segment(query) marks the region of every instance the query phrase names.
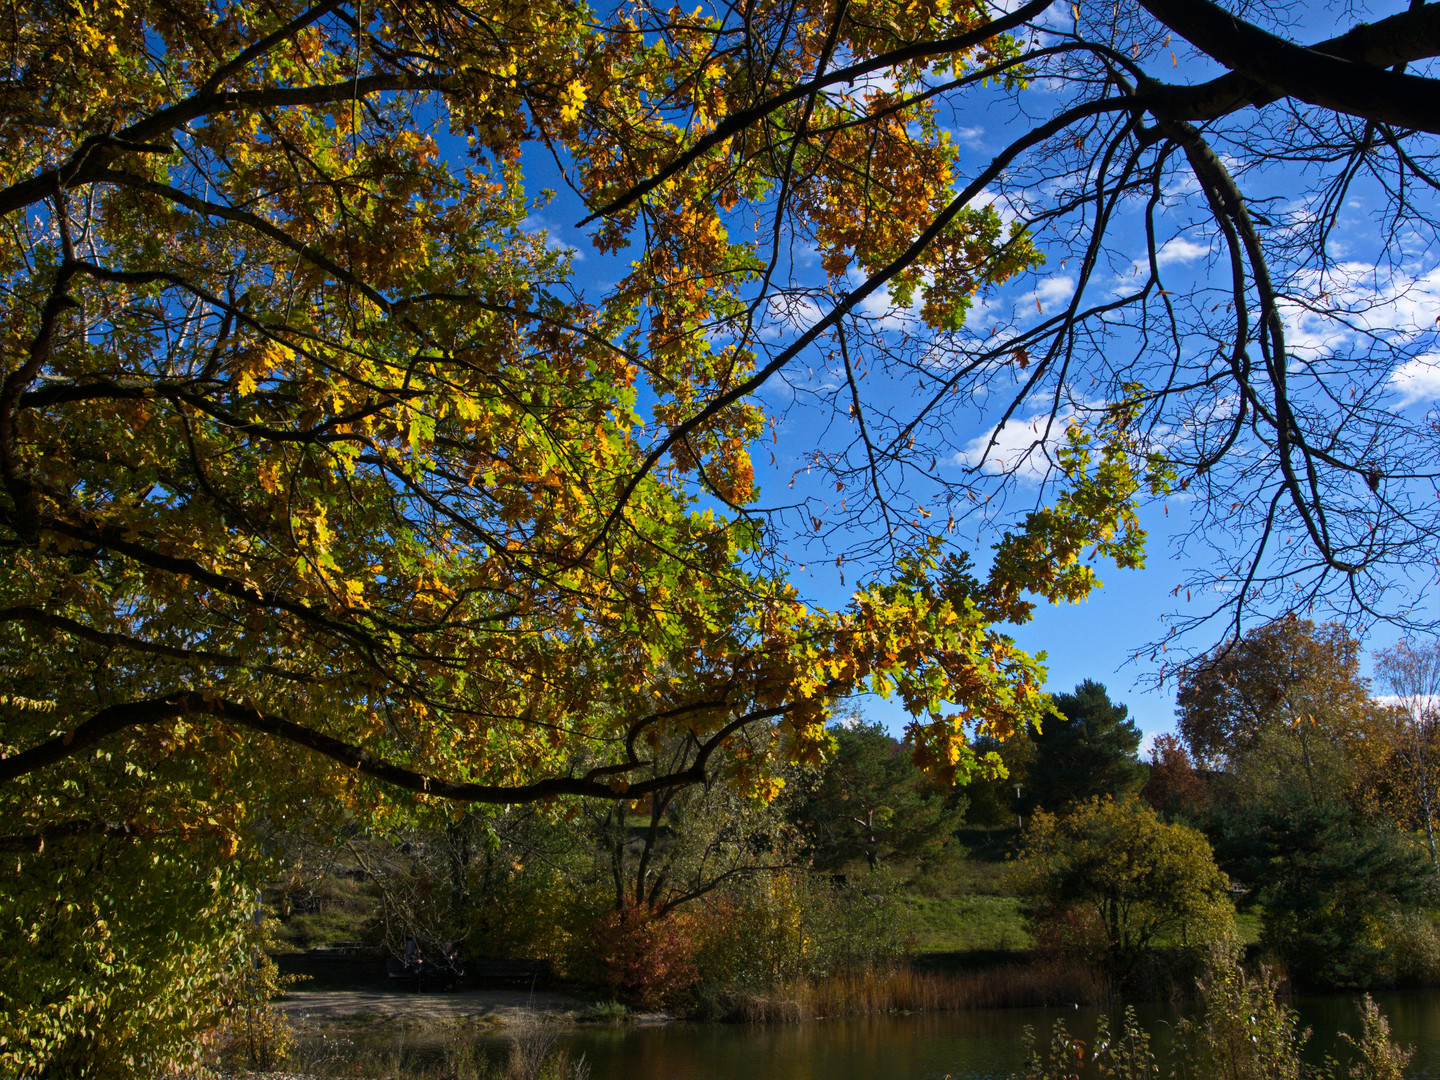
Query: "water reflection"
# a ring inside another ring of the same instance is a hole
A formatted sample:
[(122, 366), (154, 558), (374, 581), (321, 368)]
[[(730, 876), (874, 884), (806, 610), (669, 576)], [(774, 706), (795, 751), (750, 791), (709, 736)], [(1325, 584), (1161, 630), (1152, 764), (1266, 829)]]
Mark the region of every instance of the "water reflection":
[(1050, 1026), (1051, 1010), (1027, 1010), (1020, 1012), (890, 1016), (766, 1026), (685, 1025), (579, 1033), (567, 1041), (572, 1053), (585, 1052), (595, 1080), (876, 1080), (937, 1080), (947, 1075), (968, 1080), (995, 1080), (1011, 1075), (1023, 1062), (1019, 1036), (1025, 1023)]
[[(591, 1080), (943, 1080), (1005, 1080), (1023, 1067), (1025, 1027), (1033, 1027), (1044, 1041), (1058, 1018), (1075, 1034), (1088, 1041), (1093, 1037), (1100, 1009), (1072, 1008), (917, 1014), (769, 1025), (676, 1024), (578, 1029), (561, 1034), (559, 1041), (573, 1057), (583, 1053), (591, 1067)], [(1408, 1076), (1440, 1080), (1440, 990), (1375, 994), (1399, 1042), (1416, 1047)], [(1354, 1002), (1347, 997), (1314, 997), (1292, 1002), (1313, 1034), (1308, 1056), (1316, 1063), (1329, 1054), (1348, 1059), (1338, 1033), (1358, 1034), (1359, 1024)], [(438, 1035), (391, 1034), (346, 1038), (349, 1050), (385, 1050), (418, 1065), (436, 1066), (442, 1054)], [(1136, 1008), (1138, 1018), (1151, 1035), (1157, 1054), (1167, 1065), (1173, 1027), (1181, 1014), (1172, 1007), (1149, 1005)], [(492, 1059), (504, 1059), (509, 1043), (502, 1037), (482, 1036)]]
[[(789, 1025), (745, 1026), (675, 1024), (662, 1027), (586, 1030), (565, 1037), (572, 1054), (584, 1052), (592, 1067), (592, 1080), (940, 1080), (948, 1074), (958, 1080), (1005, 1080), (1024, 1065), (1023, 1033), (1027, 1024), (1045, 1037), (1056, 1018), (1063, 1019), (1073, 1033), (1090, 1040), (1100, 1009), (1030, 1009), (947, 1014), (870, 1017)], [(1440, 1079), (1440, 992), (1376, 994), (1398, 1040), (1417, 1047), (1409, 1076)], [(1327, 997), (1296, 1000), (1302, 1023), (1313, 1030), (1311, 1056), (1318, 1062), (1329, 1052), (1344, 1057), (1339, 1032), (1358, 1033), (1357, 1013), (1349, 998)], [(1162, 1058), (1167, 1057), (1177, 1010), (1152, 1004), (1136, 1010)]]
[[(1376, 993), (1372, 995), (1390, 1023), (1393, 1037), (1403, 1045), (1413, 1046), (1416, 1052), (1406, 1076), (1440, 1080), (1440, 990)], [(1340, 1031), (1358, 1035), (1359, 1026), (1355, 1005), (1348, 997), (1325, 997), (1302, 998), (1294, 1002), (1304, 1024), (1313, 1030), (1311, 1052), (1321, 1057), (1327, 1052), (1343, 1059), (1346, 1055), (1338, 1035)]]

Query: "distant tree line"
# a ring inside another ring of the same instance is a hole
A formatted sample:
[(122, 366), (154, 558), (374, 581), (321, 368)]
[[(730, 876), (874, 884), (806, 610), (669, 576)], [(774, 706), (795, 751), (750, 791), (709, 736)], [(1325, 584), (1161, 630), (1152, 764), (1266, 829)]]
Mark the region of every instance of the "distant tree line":
[[(1028, 859), (1060, 847), (1068, 861), (1032, 878), (1031, 887), (1056, 912), (1057, 898), (1136, 887), (1119, 866), (1091, 865), (1089, 885), (1079, 884), (1073, 864), (1106, 833), (1104, 848), (1124, 845), (1115, 822), (1128, 813), (1130, 846), (1146, 845), (1161, 821), (1203, 835), (1240, 911), (1259, 919), (1258, 951), (1283, 964), (1293, 979), (1310, 986), (1350, 986), (1428, 982), (1440, 976), (1440, 936), (1433, 915), (1437, 887), (1434, 832), (1437, 779), (1437, 671), (1440, 649), (1406, 642), (1379, 655), (1376, 668), (1393, 694), (1379, 699), (1360, 671), (1360, 644), (1343, 628), (1288, 616), (1210, 650), (1184, 671), (1178, 686), (1178, 734), (1156, 737), (1146, 765), (1138, 760), (1139, 733), (1099, 684), (1087, 681), (1055, 701), (1064, 718), (999, 749), (1024, 797), (1006, 802), (993, 781), (979, 786), (973, 802), (995, 824), (1014, 823), (1013, 813), (1039, 815), (1026, 832)], [(1127, 935), (1111, 927), (1108, 948), (1125, 952)], [(1194, 899), (1183, 890), (1174, 894), (1173, 916)]]

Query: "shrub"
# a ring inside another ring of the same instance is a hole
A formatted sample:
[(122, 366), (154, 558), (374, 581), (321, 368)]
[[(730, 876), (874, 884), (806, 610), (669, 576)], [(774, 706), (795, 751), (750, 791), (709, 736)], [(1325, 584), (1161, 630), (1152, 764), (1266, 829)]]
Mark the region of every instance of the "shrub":
[(1430, 912), (1413, 910), (1393, 912), (1377, 919), (1374, 930), (1383, 945), (1386, 960), (1379, 974), (1385, 982), (1406, 986), (1420, 986), (1433, 985), (1440, 980), (1440, 930)]
[(229, 982), (238, 963), (248, 963), (247, 924), (256, 899), (241, 858), (228, 858), (219, 843), (205, 838), (81, 838), (7, 858), (0, 882), (0, 1076), (64, 1076), (72, 1080), (150, 1078), (198, 1064), (207, 1036), (225, 1016)]
[(1340, 1037), (1355, 1050), (1355, 1059), (1343, 1075), (1348, 1080), (1402, 1080), (1405, 1068), (1413, 1055), (1413, 1049), (1403, 1049), (1391, 1041), (1389, 1025), (1372, 998), (1367, 993), (1360, 1006), (1362, 1033), (1358, 1040), (1343, 1032)]
[(1177, 1026), (1175, 1077), (1185, 1080), (1299, 1080), (1302, 1074), (1301, 1052), (1311, 1033), (1299, 1029), (1294, 1011), (1276, 999), (1277, 983), (1267, 968), (1254, 977), (1246, 973), (1233, 952), (1218, 953), (1210, 969), (1197, 985), (1200, 1009), (1197, 1017), (1183, 1020)]
[(234, 994), (229, 1003), (229, 1015), (218, 1031), (218, 1056), (224, 1065), (240, 1065), (250, 1070), (268, 1070), (288, 1057), (294, 1043), (293, 1033), (285, 1014), (273, 1003), (288, 987), (309, 977), (296, 975), (282, 976), (271, 958), (261, 952), (255, 962), (245, 965), (233, 980)]
[(1139, 1026), (1133, 1007), (1126, 1007), (1120, 1032), (1112, 1034), (1107, 1016), (1100, 1016), (1092, 1047), (1072, 1036), (1062, 1021), (1057, 1021), (1052, 1030), (1050, 1043), (1044, 1054), (1037, 1050), (1034, 1030), (1027, 1027), (1025, 1037), (1029, 1052), (1027, 1064), (1017, 1080), (1078, 1080), (1082, 1074), (1095, 1080), (1160, 1080), (1162, 1074), (1152, 1049), (1149, 1035)]
[(651, 1009), (674, 1004), (681, 1000), (695, 984), (699, 976), (695, 958), (698, 947), (698, 928), (693, 914), (683, 910), (661, 913), (642, 905), (605, 913), (595, 924), (595, 940), (604, 980), (625, 1004), (642, 1009)]
[(909, 944), (909, 913), (893, 894), (893, 877), (885, 870), (865, 875), (859, 885), (839, 886), (831, 876), (797, 869), (754, 879), (745, 887), (707, 901), (700, 917), (703, 930), (698, 962), (709, 993), (723, 999), (767, 994), (777, 987), (851, 971), (888, 970), (904, 958)]
[(1075, 957), (1100, 959), (1122, 981), (1130, 977), (1147, 954), (1162, 945), (1200, 951), (1233, 937), (1234, 925), (1226, 878), (1216, 867), (1205, 835), (1184, 825), (1164, 823), (1153, 810), (1133, 797), (1093, 799), (1061, 817), (1037, 812), (1025, 829), (1025, 850), (1016, 868), (1017, 884), (1039, 900), (1036, 939)]

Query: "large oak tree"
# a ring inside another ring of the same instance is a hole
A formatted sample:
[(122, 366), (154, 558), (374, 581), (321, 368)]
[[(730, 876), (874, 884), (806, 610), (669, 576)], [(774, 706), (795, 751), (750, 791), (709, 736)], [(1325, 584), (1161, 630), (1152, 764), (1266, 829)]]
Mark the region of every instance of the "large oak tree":
[[(257, 814), (370, 811), (396, 794), (501, 803), (571, 795), (634, 797), (708, 779), (723, 744), (737, 782), (765, 789), (772, 759), (823, 754), (826, 700), (865, 687), (901, 694), (917, 762), (946, 777), (970, 769), (969, 730), (1004, 736), (1042, 708), (1036, 667), (995, 626), (1028, 617), (1026, 593), (1073, 601), (1094, 585), (1087, 548), (1133, 565), (1141, 536), (1129, 504), (1145, 469), (1159, 491), (1172, 476), (1248, 543), (1220, 549), (1221, 612), (1325, 602), (1412, 619), (1434, 546), (1433, 427), (1396, 407), (1396, 378), (1423, 375), (1432, 331), (1397, 316), (1361, 320), (1362, 304), (1424, 294), (1425, 270), (1406, 263), (1368, 294), (1346, 282), (1333, 248), (1338, 211), (1367, 175), (1384, 195), (1374, 265), (1429, 236), (1436, 16), (1427, 4), (1306, 45), (1199, 0), (1081, 9), (1061, 23), (1037, 0), (1002, 15), (974, 3), (751, 3), (685, 12), (642, 3), (600, 13), (560, 0), (521, 5), (430, 0), (65, 5), (39, 0), (0, 10), (6, 70), (0, 85), (0, 364), (0, 787), (4, 847), (31, 874), (25, 919), (79, 889), (54, 852), (202, 839), (224, 854)], [(585, 205), (598, 251), (624, 257), (610, 285), (581, 288), (571, 261), (532, 229), (524, 173), (539, 155)], [(1074, 263), (1070, 294), (1037, 320), (980, 320), (976, 300), (1040, 262), (1040, 247)], [(779, 544), (798, 531), (861, 576), (852, 602), (837, 611), (801, 602)], [(968, 169), (945, 124), (979, 96), (1028, 118), (987, 163)], [(751, 453), (782, 430), (813, 475), (787, 503), (759, 501)], [(1314, 195), (1297, 213), (1252, 205), (1238, 161), (1295, 166)], [(1222, 276), (1182, 297), (1168, 288), (1173, 240), (1206, 241)], [(1060, 486), (1013, 515), (995, 491), (1042, 458)], [(999, 544), (983, 574), (942, 543), (942, 530), (963, 525)], [(1174, 81), (1180, 38), (1230, 69), (1218, 78)], [(1331, 344), (1296, 350), (1296, 317), (1351, 327)], [(1159, 212), (1178, 185), (1198, 191), (1192, 235)], [(1036, 435), (995, 467), (1002, 424), (1026, 420)], [(978, 402), (995, 436), (972, 449), (965, 423)], [(656, 773), (651, 746), (689, 747), (676, 769)], [(1139, 260), (1119, 222), (1128, 207), (1142, 222)], [(1017, 221), (1005, 223), (992, 197), (1009, 189)]]
[[(892, 264), (952, 324), (974, 284), (1001, 281), (1036, 258), (989, 210), (950, 208), (954, 153), (922, 111), (860, 117), (805, 91), (807, 117), (836, 131), (815, 159), (756, 115), (753, 134), (657, 178), (677, 151), (841, 54), (908, 71), (895, 43), (943, 38), (962, 63), (1010, 48), (982, 12), (881, 5), (844, 23), (822, 8), (753, 12), (753, 43), (735, 50), (715, 18), (640, 8), (600, 16), (576, 4), (324, 3), (13, 4), (0, 12), (6, 67), (0, 123), (0, 651), (0, 848), (17, 862), (0, 897), (0, 1062), (24, 1071), (143, 1075), (201, 1044), (179, 1024), (141, 1041), (128, 1001), (177, 952), (170, 930), (185, 925), (188, 963), (157, 991), (199, 1025), (218, 1007), (244, 895), (224, 859), (244, 859), (253, 821), (397, 812), (417, 797), (506, 804), (575, 795), (634, 799), (712, 780), (722, 746), (735, 784), (773, 791), (772, 763), (823, 754), (827, 700), (862, 687), (900, 693), (913, 716), (912, 753), (941, 777), (969, 771), (967, 729), (1014, 730), (1042, 708), (1039, 669), (994, 626), (1026, 617), (1024, 591), (1075, 599), (1091, 585), (1084, 549), (1138, 559), (1125, 425), (1118, 416), (1094, 452), (1084, 433), (1070, 439), (1067, 493), (1004, 540), (984, 581), (937, 541), (910, 535), (840, 611), (805, 604), (787, 579), (775, 529), (756, 513), (751, 449), (769, 420), (753, 392), (822, 334), (803, 332), (775, 356), (758, 356), (753, 293), (773, 275), (753, 243), (734, 234), (737, 209), (772, 205), (789, 226), (825, 235), (827, 266)], [(550, 152), (594, 206), (646, 182), (645, 201), (603, 211), (595, 246), (630, 256), (612, 288), (581, 290), (569, 261), (526, 223), (539, 204), (522, 175), (534, 153)], [(178, 863), (214, 886), (218, 912), (202, 926), (139, 916), (145, 866)]]

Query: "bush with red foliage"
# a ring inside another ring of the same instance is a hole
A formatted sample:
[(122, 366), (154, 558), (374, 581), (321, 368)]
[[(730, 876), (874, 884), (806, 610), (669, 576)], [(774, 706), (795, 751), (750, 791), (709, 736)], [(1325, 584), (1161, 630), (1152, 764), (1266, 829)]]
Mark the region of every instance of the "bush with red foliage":
[(618, 999), (638, 1009), (651, 1009), (673, 1004), (683, 998), (698, 981), (699, 975), (696, 959), (701, 936), (697, 919), (690, 912), (678, 911), (662, 912), (641, 904), (607, 912), (595, 924), (596, 943), (603, 979), (615, 989)]

